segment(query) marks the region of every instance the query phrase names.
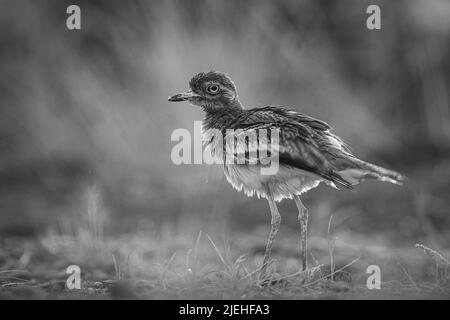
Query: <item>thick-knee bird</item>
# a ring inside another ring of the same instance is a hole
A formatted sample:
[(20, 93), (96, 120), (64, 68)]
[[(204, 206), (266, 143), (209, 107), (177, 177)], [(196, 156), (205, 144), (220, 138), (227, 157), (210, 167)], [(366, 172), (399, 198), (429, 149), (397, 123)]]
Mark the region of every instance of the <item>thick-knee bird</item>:
[[(353, 186), (368, 178), (399, 184), (405, 179), (401, 174), (361, 160), (354, 156), (344, 142), (337, 136), (331, 132), (331, 127), (323, 121), (316, 119), (283, 106), (267, 106), (248, 109), (243, 107), (239, 100), (235, 84), (225, 73), (214, 71), (196, 74), (189, 82), (190, 90), (170, 97), (169, 101), (174, 102), (187, 101), (193, 105), (201, 107), (205, 114), (202, 124), (202, 142), (211, 149), (212, 155), (223, 163), (224, 174), (233, 187), (249, 196), (265, 197), (269, 204), (271, 215), (271, 229), (266, 246), (262, 269), (263, 275), (270, 260), (272, 246), (280, 225), (281, 219), (276, 203), (284, 199), (293, 199), (298, 209), (298, 218), (300, 225), (300, 248), (303, 270), (307, 270), (307, 236), (308, 212), (300, 198), (301, 194), (318, 186), (321, 181), (336, 188), (353, 189)], [(275, 172), (264, 173), (262, 169), (267, 169), (271, 161), (278, 161)]]

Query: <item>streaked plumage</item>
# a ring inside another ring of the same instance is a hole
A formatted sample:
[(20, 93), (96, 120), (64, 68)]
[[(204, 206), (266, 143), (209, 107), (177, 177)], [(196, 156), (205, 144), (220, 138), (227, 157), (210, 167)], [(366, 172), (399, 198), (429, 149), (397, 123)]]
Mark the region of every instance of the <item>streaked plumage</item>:
[[(399, 184), (403, 178), (400, 174), (365, 162), (356, 158), (340, 138), (330, 132), (331, 128), (327, 123), (299, 113), (283, 106), (270, 106), (250, 109), (207, 109), (204, 121), (204, 143), (210, 147), (216, 142), (209, 139), (208, 130), (212, 129), (227, 130), (225, 129), (243, 130), (243, 134), (250, 130), (266, 129), (270, 130), (279, 129), (280, 135), (279, 143), (280, 147), (279, 151), (280, 171), (276, 176), (262, 176), (258, 165), (224, 165), (224, 172), (229, 182), (238, 190), (250, 196), (255, 195), (265, 197), (264, 184), (269, 183), (274, 190), (274, 199), (279, 201), (285, 198), (291, 199), (295, 195), (299, 195), (317, 186), (322, 181), (332, 186), (340, 186), (351, 189), (367, 177)], [(248, 151), (250, 146), (246, 145), (241, 147)], [(224, 156), (219, 152), (219, 156)]]
[[(214, 71), (199, 73), (190, 80), (191, 91), (171, 97), (169, 101), (188, 101), (192, 104), (202, 107), (205, 113), (203, 124), (203, 141), (211, 150), (214, 156), (224, 160), (225, 153), (220, 140), (212, 133), (220, 130), (225, 140), (231, 136), (238, 141), (235, 152), (248, 154), (256, 149), (261, 148), (256, 144), (251, 144), (241, 137), (265, 129), (270, 137), (271, 130), (278, 130), (279, 134), (279, 171), (273, 175), (261, 175), (261, 162), (238, 164), (224, 164), (224, 174), (233, 187), (249, 196), (266, 197), (269, 201), (272, 214), (272, 226), (271, 237), (276, 235), (279, 214), (273, 201), (280, 201), (286, 198), (295, 199), (300, 212), (299, 217), (304, 216), (306, 211), (298, 196), (324, 182), (333, 187), (351, 189), (366, 178), (400, 184), (404, 177), (398, 173), (363, 161), (355, 157), (342, 140), (331, 132), (331, 127), (326, 123), (282, 106), (269, 106), (250, 109), (244, 109), (238, 99), (236, 88), (230, 78), (223, 73)], [(270, 256), (271, 243), (270, 236), (265, 259), (266, 264)], [(306, 267), (306, 237), (304, 243), (303, 267)]]

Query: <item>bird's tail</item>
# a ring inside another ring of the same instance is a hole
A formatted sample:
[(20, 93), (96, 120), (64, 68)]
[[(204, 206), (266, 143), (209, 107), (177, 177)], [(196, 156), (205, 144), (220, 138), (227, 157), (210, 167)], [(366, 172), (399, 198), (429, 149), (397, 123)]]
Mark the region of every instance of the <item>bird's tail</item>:
[(384, 168), (352, 157), (351, 162), (352, 166), (346, 169), (339, 171), (339, 173), (344, 179), (348, 181), (353, 185), (359, 184), (361, 182), (366, 179), (375, 179), (381, 181), (388, 182), (399, 185), (402, 185), (406, 177), (399, 173), (395, 171)]

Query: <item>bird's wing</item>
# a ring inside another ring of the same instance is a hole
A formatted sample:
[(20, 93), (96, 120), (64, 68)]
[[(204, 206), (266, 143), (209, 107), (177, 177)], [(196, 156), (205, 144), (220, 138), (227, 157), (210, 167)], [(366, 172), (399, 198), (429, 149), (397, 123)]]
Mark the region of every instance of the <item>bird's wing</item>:
[(238, 125), (243, 125), (260, 121), (265, 122), (270, 122), (285, 121), (296, 122), (301, 123), (307, 125), (313, 129), (319, 131), (327, 131), (332, 129), (330, 125), (325, 122), (303, 114), (295, 111), (291, 109), (284, 106), (265, 106), (267, 107), (262, 107), (246, 110), (235, 123)]
[[(267, 130), (268, 142), (267, 151), (275, 150), (271, 140), (272, 131), (276, 130), (279, 137), (276, 150), (280, 164), (292, 166), (318, 175), (325, 179), (348, 188), (352, 188), (351, 184), (342, 177), (337, 171), (334, 163), (341, 153), (349, 152), (341, 140), (328, 131), (332, 128), (324, 122), (299, 113), (284, 107), (276, 106), (271, 106), (267, 107), (251, 109), (245, 112), (228, 127), (234, 130), (233, 136), (237, 141), (238, 153), (247, 152), (251, 152), (257, 149), (261, 152), (261, 146), (260, 142), (247, 144), (253, 140), (246, 138), (263, 130)], [(239, 141), (244, 142), (248, 143), (239, 143)]]

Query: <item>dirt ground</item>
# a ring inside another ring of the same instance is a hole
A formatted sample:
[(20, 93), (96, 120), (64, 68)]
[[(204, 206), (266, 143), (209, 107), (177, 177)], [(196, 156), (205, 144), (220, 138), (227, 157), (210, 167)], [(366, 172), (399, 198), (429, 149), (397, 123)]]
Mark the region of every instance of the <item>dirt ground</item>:
[[(296, 234), (286, 232), (282, 234), (274, 249), (273, 258), (266, 277), (261, 279), (259, 269), (263, 251), (266, 231), (262, 228), (251, 234), (234, 234), (227, 242), (204, 232), (192, 233), (193, 229), (187, 228), (183, 231), (164, 231), (156, 237), (146, 234), (124, 235), (115, 239), (94, 240), (87, 232), (84, 236), (73, 237), (50, 234), (38, 241), (15, 238), (2, 239), (0, 262), (0, 297), (4, 299), (446, 299), (450, 298), (450, 286), (445, 259), (440, 261), (437, 253), (420, 247), (390, 249), (370, 244), (365, 240), (343, 236), (331, 242), (327, 239), (316, 237), (310, 238), (309, 269), (301, 273)], [(69, 289), (66, 282), (69, 276), (66, 271), (70, 265), (78, 265), (81, 271), (81, 289)], [(368, 289), (367, 280), (370, 275), (366, 270), (369, 265), (380, 266), (381, 289)], [(334, 263), (333, 273), (330, 263), (331, 253)]]

